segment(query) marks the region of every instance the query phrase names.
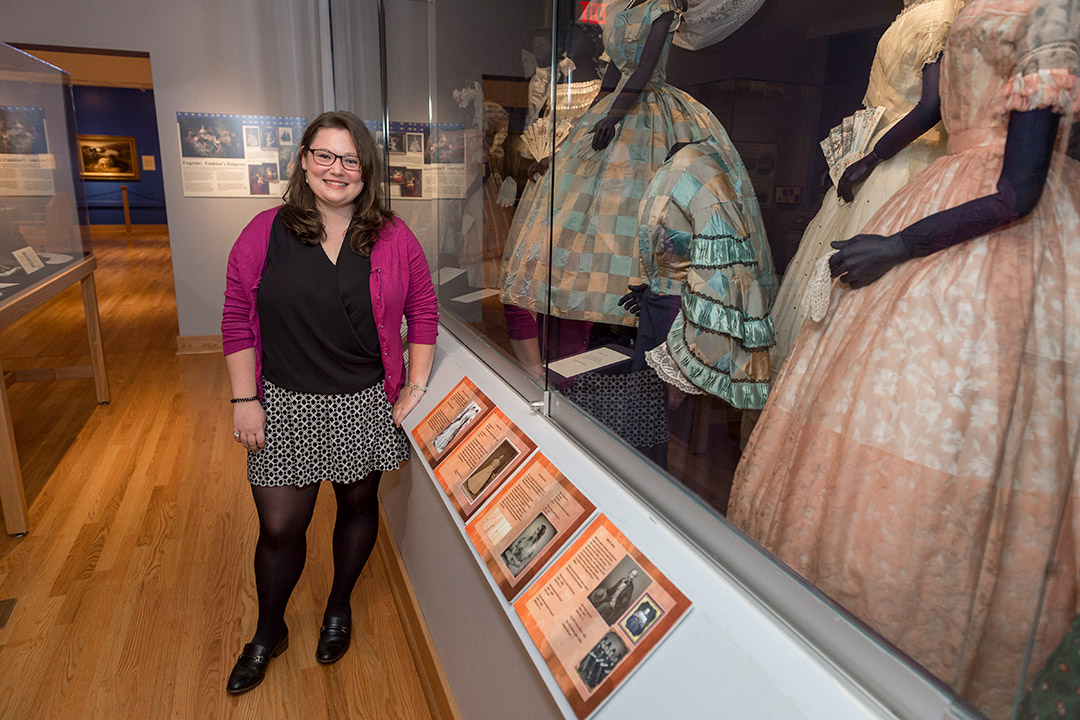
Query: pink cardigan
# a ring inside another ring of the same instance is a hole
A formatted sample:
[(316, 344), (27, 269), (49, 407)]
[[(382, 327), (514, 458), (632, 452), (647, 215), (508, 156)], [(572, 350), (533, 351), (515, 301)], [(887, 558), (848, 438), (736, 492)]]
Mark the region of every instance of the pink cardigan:
[[(407, 339), (410, 343), (435, 344), (438, 326), (438, 308), (429, 268), (418, 240), (401, 219), (394, 218), (382, 230), (373, 248), (371, 259), (370, 291), (385, 373), (384, 386), (389, 402), (394, 403), (405, 382), (403, 348), (400, 336), (401, 317), (406, 317), (408, 327)], [(229, 254), (222, 324), (223, 352), (227, 355), (252, 347), (256, 350), (256, 380), (259, 397), (262, 393), (262, 350), (260, 329), (256, 306), (257, 291), (265, 268), (271, 228), (279, 208), (273, 208), (257, 215), (242, 231)]]

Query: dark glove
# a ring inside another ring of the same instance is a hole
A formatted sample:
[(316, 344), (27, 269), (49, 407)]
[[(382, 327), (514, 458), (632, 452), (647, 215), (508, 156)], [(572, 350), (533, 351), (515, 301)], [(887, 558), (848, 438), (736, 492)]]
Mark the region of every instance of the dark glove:
[(546, 173), (550, 165), (550, 157), (546, 157), (538, 162), (534, 160), (531, 161), (527, 169), (527, 173), (529, 177), (536, 175), (542, 175)]
[(628, 312), (636, 316), (640, 316), (642, 307), (642, 297), (648, 286), (644, 284), (628, 286), (630, 292), (621, 297), (618, 302), (618, 305), (623, 307)]
[(892, 267), (912, 257), (923, 257), (986, 234), (1026, 216), (1037, 206), (1047, 177), (1061, 117), (1048, 108), (1010, 112), (1002, 170), (994, 193), (933, 214), (890, 236), (860, 235), (846, 241), (836, 241), (830, 244), (839, 251), (830, 257), (831, 274), (855, 288), (871, 284)]
[(872, 152), (847, 167), (837, 183), (837, 194), (846, 202), (853, 202), (855, 186), (866, 180), (880, 161), (877, 155)]
[(838, 251), (831, 256), (829, 260), (832, 277), (838, 277), (853, 288), (860, 288), (870, 284), (878, 279), (894, 266), (911, 258), (908, 248), (898, 235), (886, 236), (863, 234), (844, 241), (832, 241), (831, 246)]
[(865, 181), (879, 163), (892, 157), (901, 150), (936, 125), (941, 120), (940, 103), (940, 58), (924, 67), (922, 74), (922, 84), (920, 100), (912, 110), (902, 118), (880, 138), (868, 154), (848, 167), (842, 175), (837, 184), (837, 195), (847, 202), (853, 202), (855, 186)]
[(608, 115), (601, 119), (595, 124), (590, 132), (593, 132), (592, 144), (592, 148), (597, 151), (605, 149), (614, 137), (617, 124), (620, 120)]

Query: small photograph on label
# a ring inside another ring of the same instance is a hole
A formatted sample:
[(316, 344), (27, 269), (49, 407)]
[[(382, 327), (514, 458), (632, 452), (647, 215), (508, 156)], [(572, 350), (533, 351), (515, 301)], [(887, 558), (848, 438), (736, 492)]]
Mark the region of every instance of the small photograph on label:
[(555, 527), (544, 514), (540, 513), (518, 537), (502, 552), (501, 556), (511, 574), (516, 578), (529, 564), (532, 560), (555, 536)]

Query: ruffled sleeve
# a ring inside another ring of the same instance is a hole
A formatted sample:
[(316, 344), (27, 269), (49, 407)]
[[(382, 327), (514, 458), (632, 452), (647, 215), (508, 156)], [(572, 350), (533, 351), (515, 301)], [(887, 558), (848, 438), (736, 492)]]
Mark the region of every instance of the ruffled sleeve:
[(1041, 0), (1034, 10), (1026, 15), (1016, 43), (1012, 73), (999, 92), (998, 106), (1001, 112), (1020, 111), (1048, 108), (1066, 117), (1080, 118), (1080, 0)]
[(936, 61), (941, 57), (952, 23), (952, 18), (947, 19), (934, 19), (918, 30), (915, 36), (913, 46), (914, 59), (913, 66), (920, 69)]
[(669, 33), (674, 33), (679, 25), (682, 12), (678, 6), (676, 0), (655, 0), (650, 5), (647, 14), (648, 24), (652, 24), (662, 15), (669, 12), (674, 12), (676, 16), (669, 29)]

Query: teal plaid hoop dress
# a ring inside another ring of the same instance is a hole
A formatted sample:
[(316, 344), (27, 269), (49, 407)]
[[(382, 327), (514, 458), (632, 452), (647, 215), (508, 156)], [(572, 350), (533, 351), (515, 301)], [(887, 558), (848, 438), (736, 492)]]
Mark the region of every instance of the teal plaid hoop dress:
[[(616, 304), (629, 285), (642, 283), (638, 242), (638, 214), (644, 190), (675, 143), (712, 139), (729, 150), (742, 174), (746, 171), (718, 118), (688, 94), (664, 82), (672, 36), (679, 20), (674, 21), (655, 71), (632, 108), (616, 128), (614, 138), (604, 150), (593, 151), (591, 128), (607, 113), (637, 65), (654, 22), (666, 12), (679, 12), (674, 0), (652, 0), (619, 12), (610, 4), (604, 34), (605, 49), (622, 74), (618, 86), (582, 117), (555, 155), (552, 170), (542, 177), (537, 194), (546, 199), (554, 181), (554, 217), (549, 226), (546, 201), (522, 209), (528, 216), (515, 220), (505, 254), (501, 298), (504, 303), (563, 318), (632, 326), (637, 319)], [(552, 244), (549, 287), (549, 237)]]

